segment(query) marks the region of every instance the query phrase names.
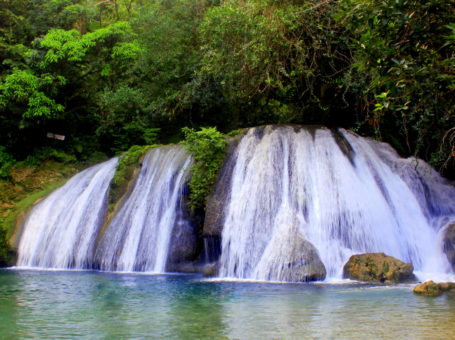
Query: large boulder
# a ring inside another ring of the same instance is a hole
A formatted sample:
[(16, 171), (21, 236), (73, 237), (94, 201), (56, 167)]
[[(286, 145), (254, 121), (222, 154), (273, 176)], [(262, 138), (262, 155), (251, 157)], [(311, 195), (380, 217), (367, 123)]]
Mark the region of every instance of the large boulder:
[(388, 284), (411, 281), (415, 279), (413, 272), (413, 266), (383, 253), (364, 253), (366, 254), (352, 255), (343, 268), (343, 276), (350, 279), (370, 282)]
[(455, 223), (451, 223), (446, 226), (443, 231), (443, 249), (454, 271), (455, 271)]
[[(269, 247), (281, 255), (268, 258), (267, 254), (263, 254), (263, 258), (267, 258), (267, 260), (258, 264), (258, 267), (265, 266), (261, 268), (256, 268), (257, 270), (267, 272), (267, 276), (263, 279), (274, 281), (295, 282), (304, 282), (324, 280), (326, 276), (326, 270), (324, 265), (320, 258), (316, 247), (303, 236), (301, 234), (296, 226), (284, 226), (281, 233), (276, 233), (275, 237), (271, 240)], [(202, 271), (204, 276), (210, 277), (217, 276), (220, 266), (219, 262), (214, 262), (205, 265)]]
[(326, 270), (324, 265), (320, 258), (317, 250), (315, 246), (307, 240), (301, 234), (296, 234), (294, 238), (287, 257), (287, 260), (284, 264), (281, 274), (283, 281), (292, 282), (303, 282), (324, 280), (326, 276)]
[[(265, 279), (274, 281), (297, 282), (303, 282), (324, 280), (326, 276), (326, 270), (324, 265), (320, 258), (316, 247), (301, 234), (296, 226), (283, 226), (281, 232), (275, 233), (274, 237), (270, 242), (268, 249), (273, 249), (273, 254), (269, 257), (267, 253), (263, 254), (263, 258), (268, 260), (262, 261), (258, 264), (257, 270), (268, 273)], [(280, 253), (280, 257), (275, 255)]]
[(455, 293), (455, 282), (434, 283), (436, 282), (430, 280), (419, 284), (415, 287), (414, 286), (413, 292), (420, 295), (430, 296), (433, 297), (438, 296), (445, 292), (454, 293)]

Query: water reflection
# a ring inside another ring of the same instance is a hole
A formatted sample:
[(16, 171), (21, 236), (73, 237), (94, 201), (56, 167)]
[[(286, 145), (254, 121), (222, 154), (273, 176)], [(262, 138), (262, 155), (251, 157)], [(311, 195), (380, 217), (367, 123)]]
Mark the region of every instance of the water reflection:
[(176, 290), (173, 296), (172, 309), (170, 313), (167, 327), (170, 331), (169, 335), (171, 338), (182, 339), (228, 339), (224, 336), (226, 328), (224, 320), (224, 314), (223, 305), (230, 297), (218, 284), (197, 282), (187, 286), (185, 289)]
[(319, 339), (362, 339), (369, 338), (380, 339), (401, 338), (424, 339), (454, 339), (455, 329), (455, 298), (448, 295), (432, 299), (416, 296), (411, 292), (411, 286), (378, 287), (366, 285), (266, 284), (237, 282), (205, 282), (193, 276), (157, 276), (77, 272), (0, 271), (0, 338), (11, 339), (37, 338), (74, 339)]
[(17, 294), (19, 290), (19, 283), (17, 279), (16, 273), (0, 271), (0, 334), (6, 339), (13, 339), (16, 334), (18, 334), (19, 328), (17, 321), (19, 318), (18, 314), (20, 307), (20, 302), (17, 298)]

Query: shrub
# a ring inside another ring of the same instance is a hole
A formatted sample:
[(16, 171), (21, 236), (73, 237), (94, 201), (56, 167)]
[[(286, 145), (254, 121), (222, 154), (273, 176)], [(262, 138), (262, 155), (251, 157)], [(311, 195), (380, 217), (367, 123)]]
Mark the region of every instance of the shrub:
[(15, 161), (14, 159), (9, 153), (5, 152), (5, 148), (2, 146), (0, 146), (0, 178), (9, 178), (11, 174), (11, 168)]
[(204, 209), (206, 201), (211, 191), (224, 158), (227, 142), (226, 137), (214, 127), (201, 128), (198, 132), (190, 128), (182, 128), (185, 138), (183, 144), (188, 151), (194, 156), (194, 163), (191, 170), (192, 177), (189, 184), (191, 193), (189, 203), (191, 209)]

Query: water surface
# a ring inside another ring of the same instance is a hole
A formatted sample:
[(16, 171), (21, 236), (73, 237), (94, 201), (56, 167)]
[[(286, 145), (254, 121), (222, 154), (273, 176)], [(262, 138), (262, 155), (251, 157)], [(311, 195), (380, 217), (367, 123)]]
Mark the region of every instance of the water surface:
[(410, 285), (402, 285), (383, 287), (379, 286), (348, 284), (276, 284), (252, 282), (234, 282), (208, 281), (192, 275), (152, 275), (114, 274), (97, 272), (2, 270), (0, 274), (0, 339), (13, 339), (45, 338), (52, 339), (326, 339), (455, 339), (455, 298), (447, 296), (428, 298), (413, 295)]

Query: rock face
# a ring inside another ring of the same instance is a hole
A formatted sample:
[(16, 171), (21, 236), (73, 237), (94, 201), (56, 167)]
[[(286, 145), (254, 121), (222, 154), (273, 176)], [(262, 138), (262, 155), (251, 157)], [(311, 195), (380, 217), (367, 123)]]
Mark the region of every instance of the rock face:
[(445, 292), (454, 293), (455, 293), (455, 282), (435, 283), (436, 282), (430, 280), (419, 284), (413, 290), (414, 293), (421, 295), (429, 296), (433, 297), (438, 296)]
[(443, 239), (443, 249), (451, 265), (453, 270), (455, 271), (455, 223), (451, 223), (445, 227)]
[(414, 280), (413, 269), (412, 264), (405, 263), (393, 257), (385, 255), (384, 253), (365, 253), (367, 254), (353, 255), (345, 265), (343, 269), (343, 277), (363, 281), (388, 284), (410, 281)]
[(203, 275), (207, 277), (213, 277), (217, 276), (219, 268), (218, 269), (219, 264), (216, 262), (212, 263), (210, 263), (205, 265), (202, 270)]
[[(179, 217), (172, 231), (169, 246), (166, 267), (166, 271), (171, 272), (183, 272), (187, 273), (192, 272), (196, 272), (197, 270), (194, 265), (196, 258), (201, 247), (200, 241), (198, 237), (195, 224), (191, 222), (191, 217), (188, 211), (183, 209), (179, 213)], [(184, 207), (185, 205), (183, 198), (181, 203)]]
[(224, 220), (224, 207), (230, 193), (231, 176), (233, 168), (235, 165), (235, 160), (237, 156), (236, 149), (241, 137), (239, 136), (229, 141), (228, 148), (225, 159), (220, 171), (216, 185), (214, 186), (214, 190), (211, 194), (207, 202), (204, 222), (203, 231), (203, 236), (212, 236), (221, 237)]
[(315, 246), (298, 233), (296, 233), (289, 249), (289, 252), (285, 261), (281, 269), (281, 280), (289, 282), (303, 282), (324, 280), (326, 276), (326, 270), (324, 265), (320, 258), (317, 250)]

